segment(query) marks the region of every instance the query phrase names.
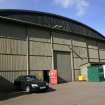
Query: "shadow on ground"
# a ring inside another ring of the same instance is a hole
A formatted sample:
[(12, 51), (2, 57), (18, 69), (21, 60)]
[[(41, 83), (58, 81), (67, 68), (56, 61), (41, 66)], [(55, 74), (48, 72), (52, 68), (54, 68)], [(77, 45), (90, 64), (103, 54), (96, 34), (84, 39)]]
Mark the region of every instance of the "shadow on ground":
[(42, 91), (32, 92), (35, 93), (40, 94), (45, 93), (43, 94), (56, 91), (56, 89), (50, 87), (47, 91)]
[(27, 93), (23, 91), (18, 91), (4, 92), (0, 92), (0, 101), (9, 100), (7, 99), (15, 98), (21, 96), (32, 94), (37, 94), (35, 95), (40, 94), (45, 94), (49, 92), (53, 92), (57, 90), (56, 89), (50, 88), (49, 87), (48, 91), (43, 91), (37, 92)]
[(12, 98), (18, 97), (19, 96), (26, 95), (26, 93), (24, 92), (17, 92), (13, 91), (11, 92), (0, 92), (0, 101), (6, 100)]

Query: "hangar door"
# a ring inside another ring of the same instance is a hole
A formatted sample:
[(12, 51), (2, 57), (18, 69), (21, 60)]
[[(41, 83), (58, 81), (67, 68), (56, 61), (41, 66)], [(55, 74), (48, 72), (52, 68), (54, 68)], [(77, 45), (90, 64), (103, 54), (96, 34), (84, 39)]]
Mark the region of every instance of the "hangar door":
[(54, 55), (55, 59), (54, 57), (55, 67), (58, 71), (58, 83), (61, 83), (68, 82), (72, 81), (72, 76), (71, 63), (71, 59), (70, 52), (62, 52), (57, 51), (53, 53), (55, 54)]

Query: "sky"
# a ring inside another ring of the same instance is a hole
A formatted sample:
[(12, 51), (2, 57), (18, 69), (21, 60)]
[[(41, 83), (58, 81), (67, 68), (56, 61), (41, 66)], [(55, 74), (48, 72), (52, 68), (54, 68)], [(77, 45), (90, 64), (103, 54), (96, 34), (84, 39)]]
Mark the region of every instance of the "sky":
[(0, 0), (0, 9), (19, 9), (32, 10), (46, 12), (56, 14), (70, 18), (76, 20), (85, 24), (91, 27), (99, 32), (105, 36), (105, 0)]

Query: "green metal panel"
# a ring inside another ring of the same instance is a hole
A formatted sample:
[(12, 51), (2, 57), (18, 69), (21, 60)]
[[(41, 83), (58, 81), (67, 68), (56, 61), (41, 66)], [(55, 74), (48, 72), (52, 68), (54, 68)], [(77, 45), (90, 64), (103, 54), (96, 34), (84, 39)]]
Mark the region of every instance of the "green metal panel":
[(88, 68), (88, 81), (95, 82), (105, 81), (104, 80), (104, 75), (102, 66), (98, 65), (90, 65)]
[(72, 81), (72, 76), (71, 63), (71, 57), (69, 52), (55, 52), (55, 67), (58, 71), (58, 81), (59, 83), (68, 82)]

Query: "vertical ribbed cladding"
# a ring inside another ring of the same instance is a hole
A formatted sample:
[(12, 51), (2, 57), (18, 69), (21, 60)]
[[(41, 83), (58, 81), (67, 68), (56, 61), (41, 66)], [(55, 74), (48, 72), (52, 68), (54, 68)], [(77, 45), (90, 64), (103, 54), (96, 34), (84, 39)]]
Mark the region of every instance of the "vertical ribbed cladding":
[[(21, 26), (14, 23), (10, 23), (2, 22), (1, 20), (0, 25), (0, 90), (4, 89), (4, 91), (6, 87), (6, 90), (10, 90), (14, 87), (12, 87), (13, 85), (14, 79), (18, 76), (24, 74), (26, 74), (26, 41), (25, 30), (24, 26), (21, 25)], [(7, 88), (8, 86), (8, 89)]]
[[(9, 17), (12, 19), (6, 19), (2, 18), (0, 22), (0, 78), (2, 77), (4, 78), (0, 80), (0, 83), (4, 83), (4, 80), (7, 80), (5, 87), (7, 87), (8, 82), (13, 83), (13, 80), (18, 76), (24, 74), (26, 74), (27, 68), (27, 56), (26, 58), (27, 52), (27, 43), (26, 39), (28, 34), (29, 38), (29, 54), (30, 72), (31, 74), (39, 76), (40, 79), (43, 79), (43, 70), (49, 70), (51, 67), (51, 60), (52, 56), (51, 51), (51, 39), (49, 26), (51, 28), (56, 25), (60, 25), (64, 27), (60, 30), (61, 29), (54, 29), (52, 33), (53, 35), (53, 43), (54, 51), (68, 52), (70, 53), (72, 49), (73, 59), (72, 57), (74, 74), (75, 79), (78, 79), (78, 75), (80, 74), (80, 65), (87, 63), (90, 61), (99, 62), (97, 61), (104, 62), (105, 62), (105, 45), (104, 38), (99, 35), (100, 34), (87, 27), (81, 24), (70, 19), (65, 18), (55, 15), (48, 14), (44, 13), (32, 12), (25, 12), (21, 11), (15, 12), (9, 11), (7, 17)], [(13, 18), (18, 20), (12, 20)], [(40, 25), (40, 27), (38, 26), (36, 25)], [(21, 21), (19, 21), (20, 18)]]

